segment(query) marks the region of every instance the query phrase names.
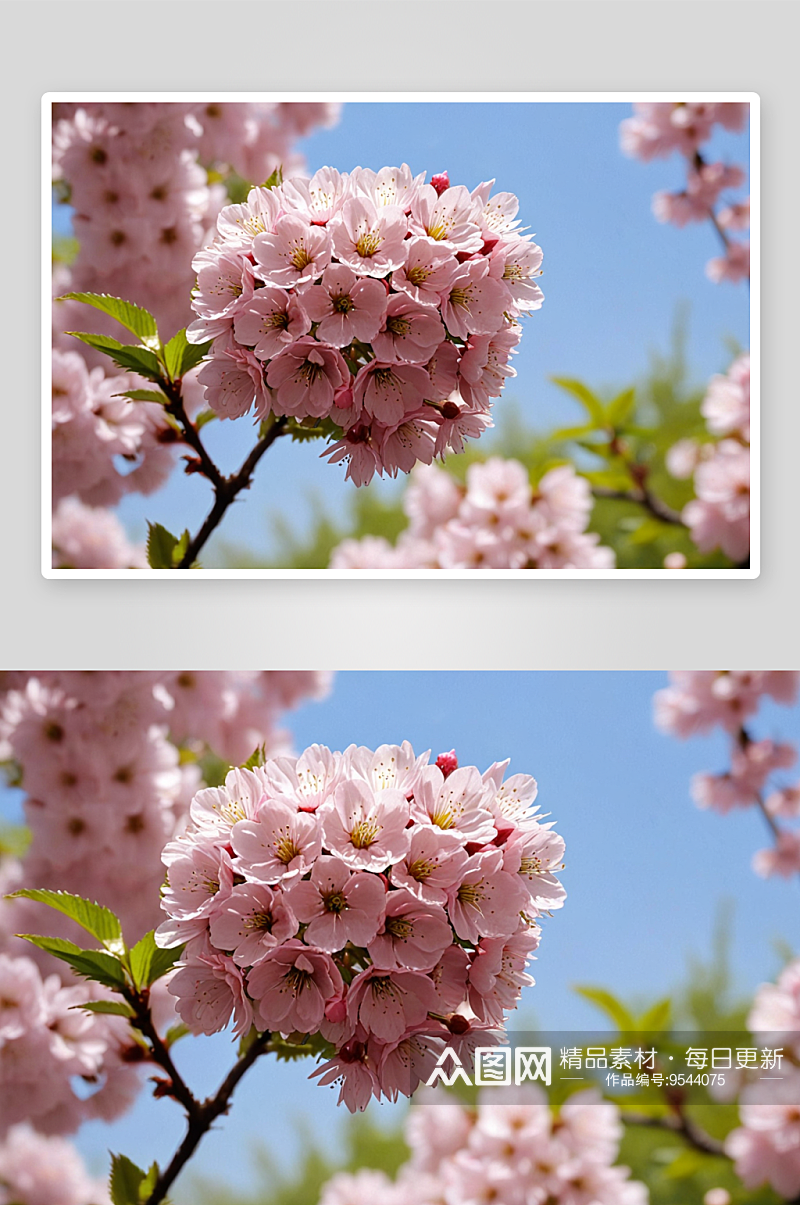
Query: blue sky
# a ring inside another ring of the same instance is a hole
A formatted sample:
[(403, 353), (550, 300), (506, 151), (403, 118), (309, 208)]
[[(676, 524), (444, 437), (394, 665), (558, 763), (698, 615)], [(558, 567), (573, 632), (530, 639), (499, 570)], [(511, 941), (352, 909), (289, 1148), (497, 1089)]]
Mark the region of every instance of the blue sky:
[[(342, 672), (328, 700), (306, 706), (288, 718), (298, 750), (315, 741), (340, 749), (353, 741), (371, 746), (408, 739), (418, 751), (456, 749), (462, 764), (487, 765), (510, 755), (512, 771), (532, 773), (539, 782), (539, 801), (566, 840), (566, 906), (545, 923), (542, 944), (533, 971), (538, 983), (523, 996), (523, 1016), (544, 1029), (593, 1027), (598, 1015), (570, 990), (576, 984), (603, 984), (629, 1000), (653, 1000), (685, 978), (688, 955), (707, 956), (720, 901), (736, 898), (732, 937), (737, 984), (745, 994), (775, 974), (780, 964), (773, 944), (778, 938), (799, 949), (797, 883), (758, 879), (749, 868), (753, 852), (767, 843), (761, 816), (748, 810), (722, 817), (696, 809), (688, 795), (689, 778), (695, 771), (724, 769), (727, 745), (722, 736), (679, 742), (658, 733), (652, 725), (652, 694), (666, 683), (665, 673), (485, 672), (444, 673)], [(333, 1149), (345, 1114), (336, 1108), (334, 1093), (306, 1081), (311, 1065), (276, 1065), (264, 1059), (240, 1088), (231, 1117), (205, 1143), (196, 1160), (197, 1171), (213, 1174), (215, 1165), (224, 1165), (232, 1183), (247, 1186), (252, 1175), (245, 1153), (260, 1140), (288, 1167), (298, 1156), (297, 1120), (302, 1119)], [(99, 1169), (110, 1147), (141, 1161), (168, 1156), (182, 1134), (179, 1109), (143, 1094), (132, 1112), (112, 1127), (93, 1122), (78, 1135), (78, 1146)], [(188, 1039), (176, 1048), (180, 1064), (199, 1092), (211, 1091), (234, 1056), (228, 1036), (212, 1038)], [(767, 705), (753, 726), (754, 733), (800, 742), (800, 709)], [(375, 1115), (396, 1121), (397, 1108), (380, 1106)]]
[[(415, 172), (449, 170), (451, 182), (470, 186), (495, 177), (498, 189), (517, 193), (521, 216), (544, 250), (544, 307), (525, 321), (525, 333), (515, 363), (518, 373), (495, 410), (499, 419), (505, 401), (515, 400), (529, 425), (539, 428), (574, 422), (576, 407), (548, 379), (554, 375), (580, 377), (593, 386), (627, 387), (646, 371), (652, 351), (665, 351), (678, 305), (689, 304), (689, 362), (694, 381), (700, 383), (729, 364), (728, 338), (749, 347), (749, 298), (744, 286), (714, 286), (704, 277), (704, 264), (719, 251), (710, 225), (693, 225), (681, 230), (657, 223), (649, 210), (653, 191), (681, 187), (684, 166), (679, 156), (646, 164), (623, 157), (618, 144), (619, 122), (632, 112), (629, 104), (548, 102), (532, 104), (483, 103), (479, 104), (361, 103), (345, 104), (339, 126), (313, 134), (299, 144), (312, 171), (328, 163), (346, 171), (357, 165), (377, 167), (407, 161)], [(224, 539), (267, 553), (274, 547), (269, 533), (270, 517), (278, 509), (301, 530), (308, 526), (312, 494), (337, 513), (347, 506), (353, 487), (343, 482), (343, 470), (319, 461), (317, 448), (280, 442), (270, 451), (244, 501), (226, 515)], [(120, 513), (135, 538), (143, 538), (147, 519), (162, 521), (172, 530), (198, 527), (210, 504), (207, 483), (176, 473), (167, 487), (150, 499), (134, 495), (124, 501)], [(253, 431), (247, 418), (206, 427), (206, 441), (228, 470), (236, 466), (253, 443)], [(712, 155), (747, 164), (748, 137), (720, 131), (711, 144)]]

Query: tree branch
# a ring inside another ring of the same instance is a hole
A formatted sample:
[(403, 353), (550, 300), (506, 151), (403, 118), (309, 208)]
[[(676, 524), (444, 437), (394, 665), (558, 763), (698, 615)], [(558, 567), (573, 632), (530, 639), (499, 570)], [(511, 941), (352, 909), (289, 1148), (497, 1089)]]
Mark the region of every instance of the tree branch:
[(606, 487), (596, 486), (592, 488), (592, 493), (595, 498), (606, 498), (634, 503), (641, 506), (654, 517), (665, 523), (686, 527), (679, 513), (675, 511), (654, 495), (644, 486), (626, 491), (611, 489)]
[(187, 1116), (187, 1132), (169, 1165), (160, 1175), (153, 1190), (145, 1205), (161, 1205), (172, 1185), (216, 1119), (229, 1110), (233, 1092), (244, 1075), (267, 1049), (272, 1035), (267, 1031), (256, 1038), (247, 1051), (233, 1067), (214, 1095), (201, 1103), (195, 1101), (195, 1110)]
[(723, 1144), (718, 1140), (709, 1135), (688, 1118), (680, 1111), (670, 1115), (655, 1117), (628, 1111), (623, 1109), (621, 1115), (623, 1122), (627, 1124), (663, 1129), (680, 1135), (695, 1149), (708, 1154), (726, 1157)]
[(182, 1104), (189, 1118), (195, 1116), (200, 1106), (198, 1102), (178, 1071), (173, 1061), (168, 1047), (158, 1033), (153, 1022), (149, 1005), (149, 992), (144, 991), (140, 993), (128, 992), (123, 993), (126, 1001), (134, 1011), (134, 1016), (131, 1020), (131, 1025), (141, 1033), (149, 1043), (152, 1060), (164, 1070), (169, 1078), (168, 1088), (162, 1094), (171, 1096)]
[(183, 441), (189, 445), (197, 456), (197, 461), (189, 464), (187, 471), (200, 473), (210, 482), (214, 491), (214, 501), (211, 509), (197, 534), (190, 542), (177, 568), (184, 569), (191, 567), (209, 538), (221, 521), (228, 508), (240, 492), (250, 486), (253, 472), (261, 458), (278, 437), (284, 433), (287, 421), (286, 417), (275, 418), (268, 432), (262, 437), (249, 454), (237, 472), (229, 477), (223, 476), (206, 449), (198, 430), (186, 412), (180, 381), (173, 382), (162, 378), (159, 386), (169, 400), (165, 410), (178, 423)]
[(182, 569), (191, 567), (205, 544), (222, 519), (228, 508), (240, 492), (250, 486), (253, 473), (259, 461), (272, 444), (284, 433), (287, 421), (286, 416), (275, 419), (272, 426), (251, 451), (236, 474), (228, 478), (221, 477), (216, 469), (219, 478), (219, 482), (214, 482), (215, 498), (211, 510), (196, 536), (189, 542), (186, 551), (177, 567)]

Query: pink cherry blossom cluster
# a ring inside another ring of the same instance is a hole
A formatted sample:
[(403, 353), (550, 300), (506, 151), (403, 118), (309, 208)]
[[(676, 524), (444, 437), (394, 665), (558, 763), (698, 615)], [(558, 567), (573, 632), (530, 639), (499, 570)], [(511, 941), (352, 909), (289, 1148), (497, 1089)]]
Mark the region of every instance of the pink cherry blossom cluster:
[(541, 1088), (530, 1085), (517, 1088), (482, 1089), (475, 1109), (462, 1108), (454, 1099), (442, 1105), (440, 1094), (430, 1093), (423, 1103), (415, 1104), (408, 1114), (405, 1137), (412, 1154), (393, 1182), (382, 1172), (368, 1170), (334, 1175), (323, 1188), (319, 1205), (429, 1205), (455, 1205), (494, 1201), (509, 1205), (531, 1205), (534, 1201), (556, 1205), (646, 1205), (649, 1198), (645, 1184), (630, 1179), (630, 1169), (615, 1164), (623, 1131), (618, 1108), (593, 1090), (574, 1093), (554, 1115)]
[[(52, 481), (54, 506), (71, 495), (91, 507), (113, 507), (128, 492), (150, 494), (163, 484), (173, 465), (175, 433), (167, 424), (162, 407), (155, 403), (131, 401), (118, 395), (140, 383), (130, 375), (107, 375), (100, 366), (89, 370), (79, 352), (54, 350), (52, 356)], [(120, 472), (119, 462), (125, 462), (129, 471)]]
[(43, 1136), (27, 1125), (21, 1124), (10, 1129), (0, 1144), (0, 1205), (111, 1205), (108, 1189), (102, 1181), (90, 1178), (79, 1154), (70, 1143), (60, 1138)]
[(800, 1027), (800, 961), (794, 960), (784, 969), (775, 984), (764, 984), (757, 993), (748, 1020), (748, 1028), (773, 1048), (782, 1047), (784, 1051), (780, 1082), (770, 1082), (768, 1093), (760, 1080), (753, 1078), (742, 1087), (739, 1097), (739, 1112), (742, 1125), (728, 1134), (725, 1144), (726, 1153), (733, 1159), (736, 1172), (749, 1190), (767, 1183), (784, 1198), (794, 1200), (800, 1192)]
[[(318, 103), (104, 103), (56, 104), (53, 131), (53, 174), (74, 207), (73, 228), (80, 249), (70, 268), (59, 265), (53, 277), (56, 296), (72, 291), (108, 293), (136, 302), (155, 314), (162, 337), (167, 338), (191, 319), (192, 257), (208, 238), (226, 194), (223, 185), (209, 183), (211, 168), (219, 176), (235, 170), (247, 180), (264, 179), (281, 163), (288, 173), (302, 168), (302, 160), (290, 150), (292, 142), (318, 125), (332, 125), (338, 118), (338, 105)], [(61, 301), (54, 308), (53, 424), (54, 564), (56, 568), (125, 568), (142, 564), (142, 550), (131, 549), (116, 521), (99, 508), (114, 507), (129, 490), (149, 494), (161, 485), (173, 468), (176, 437), (158, 405), (130, 402), (115, 395), (146, 383), (130, 375), (107, 374), (109, 360), (83, 343), (79, 355), (66, 331), (86, 328), (85, 306)], [(190, 414), (201, 403), (202, 393), (193, 370), (183, 380), (184, 399)], [(91, 329), (117, 337), (120, 331), (114, 321), (94, 311)], [(58, 503), (72, 494), (94, 510)], [(91, 373), (76, 367), (83, 360)]]
[(145, 568), (147, 563), (144, 545), (131, 545), (121, 523), (111, 511), (103, 508), (86, 506), (76, 497), (63, 498), (54, 510), (52, 523), (53, 567), (83, 569), (108, 568), (114, 569)]
[(298, 758), (274, 758), (257, 768), (231, 770), (223, 787), (200, 790), (191, 803), (188, 830), (163, 850), (168, 881), (161, 902), (167, 916), (155, 934), (162, 947), (186, 944), (180, 968), (168, 986), (190, 1031), (213, 1034), (234, 1019), (235, 1034), (262, 1031), (321, 1036), (333, 1056), (313, 1073), (322, 1084), (339, 1083), (341, 1100), (352, 1110), (365, 1108), (371, 1097), (409, 1095), (430, 1072), (446, 1042), (467, 1053), (473, 1045), (501, 1040), (505, 1011), (515, 1007), (523, 986), (532, 982), (524, 967), (540, 939), (539, 917), (562, 904), (566, 894), (553, 872), (561, 866), (565, 842), (537, 814), (535, 780), (521, 773), (503, 780), (508, 762), (493, 764), (483, 775), (473, 766), (459, 767), (454, 753), (442, 754), (433, 765), (406, 742), (373, 750), (352, 745), (342, 754), (314, 744)]
[(526, 468), (518, 462), (494, 457), (468, 468), (465, 488), (436, 466), (420, 466), (414, 471), (402, 503), (410, 522), (394, 547), (380, 536), (344, 541), (332, 553), (331, 568), (346, 569), (399, 568), (491, 568), (495, 569), (544, 568), (612, 568), (616, 560), (612, 549), (599, 545), (599, 536), (586, 530), (593, 502), (589, 485), (569, 464), (550, 469), (532, 488)]
[[(84, 1120), (100, 1117), (110, 1120), (130, 1108), (141, 1084), (134, 1064), (127, 1056), (134, 1045), (124, 1018), (82, 1011), (79, 1006), (99, 994), (87, 984), (64, 985), (58, 973), (43, 977), (30, 956), (13, 957), (0, 952), (0, 1080), (4, 1086), (0, 1099), (0, 1135), (23, 1121), (30, 1121), (39, 1131), (49, 1134), (74, 1132)], [(3, 1147), (0, 1143), (0, 1186), (3, 1180)], [(83, 1085), (80, 1094), (75, 1089), (75, 1084)]]
[(691, 795), (699, 807), (725, 814), (735, 808), (756, 807), (762, 812), (773, 836), (773, 845), (754, 854), (753, 867), (760, 875), (788, 877), (800, 870), (800, 831), (787, 827), (784, 822), (800, 818), (800, 783), (790, 784), (773, 780), (774, 773), (794, 767), (799, 755), (794, 745), (768, 738), (755, 740), (745, 723), (755, 715), (763, 698), (768, 697), (783, 705), (792, 705), (797, 699), (800, 675), (793, 671), (682, 671), (670, 673), (670, 686), (655, 695), (655, 724), (661, 731), (682, 738), (706, 733), (719, 726), (731, 736), (730, 767), (722, 773), (698, 773), (692, 778)]
[(199, 374), (209, 405), (222, 417), (282, 415), (312, 424), (326, 419), (341, 435), (325, 453), (334, 462), (347, 461), (346, 477), (363, 486), (377, 473), (395, 475), (450, 451), (462, 451), (465, 438), (478, 438), (490, 424), (491, 399), (500, 396), (521, 331), (517, 318), (541, 306), (541, 249), (520, 228), (517, 197), (509, 193), (491, 193), (493, 180), (470, 191), (439, 174), (428, 185), (405, 166), (343, 173), (326, 166), (309, 179), (296, 177), (274, 188), (253, 188), (245, 204), (225, 207), (218, 217), (216, 242), (194, 257), (197, 285), (192, 304), (198, 316), (188, 334), (196, 342), (214, 339), (212, 357)]
[(72, 266), (72, 290), (110, 293), (138, 303), (155, 314), (163, 335), (169, 336), (189, 321), (189, 298), (193, 280), (191, 262), (226, 196), (222, 185), (209, 185), (208, 169), (215, 168), (218, 175), (234, 169), (246, 180), (265, 180), (280, 163), (290, 172), (302, 168), (302, 160), (291, 152), (291, 142), (317, 125), (332, 125), (338, 118), (338, 107), (331, 104), (92, 102), (55, 106), (53, 136), (54, 178), (68, 186), (70, 203), (74, 209), (73, 228), (81, 248)]
[(675, 478), (684, 479), (693, 474), (696, 497), (685, 506), (682, 517), (689, 529), (691, 537), (701, 552), (710, 552), (717, 548), (737, 564), (748, 559), (750, 547), (750, 356), (746, 352), (735, 359), (726, 375), (717, 375), (711, 379), (701, 410), (710, 433), (720, 438), (715, 442), (700, 443), (686, 438), (673, 445), (667, 455), (667, 467)]
[[(24, 886), (67, 890), (105, 903), (120, 916), (127, 939), (132, 942), (159, 921), (158, 894), (162, 879), (161, 850), (184, 822), (190, 799), (201, 781), (198, 764), (180, 759), (178, 745), (198, 754), (209, 748), (232, 765), (245, 759), (258, 744), (276, 752), (285, 750), (289, 738), (276, 727), (279, 714), (305, 697), (322, 695), (327, 688), (326, 676), (314, 672), (176, 672), (37, 673), (8, 675), (0, 705), (0, 734), (3, 758), (13, 758), (21, 766), (25, 818), (34, 838), (24, 862)], [(37, 932), (40, 905), (17, 901), (6, 907), (14, 910), (16, 931)], [(73, 936), (65, 918), (63, 936)]]
[(717, 124), (732, 132), (740, 132), (748, 121), (748, 103), (668, 103), (638, 102), (633, 105), (635, 115), (621, 122), (620, 135), (622, 150), (627, 154), (645, 161), (669, 156), (676, 151), (685, 157), (687, 172), (685, 187), (680, 192), (657, 192), (653, 199), (653, 212), (658, 220), (682, 227), (691, 222), (711, 221), (724, 245), (724, 255), (710, 260), (706, 268), (707, 276), (716, 283), (727, 281), (734, 283), (750, 279), (750, 243), (732, 238), (732, 233), (748, 230), (750, 222), (750, 199), (729, 199), (720, 206), (721, 194), (741, 188), (747, 176), (741, 166), (707, 161), (701, 149)]

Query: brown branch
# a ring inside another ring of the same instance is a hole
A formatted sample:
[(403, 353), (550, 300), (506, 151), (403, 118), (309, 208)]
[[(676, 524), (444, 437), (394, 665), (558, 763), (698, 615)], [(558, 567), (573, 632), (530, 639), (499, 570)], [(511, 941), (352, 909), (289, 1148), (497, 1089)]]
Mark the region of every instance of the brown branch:
[(191, 567), (205, 544), (222, 519), (228, 508), (240, 492), (250, 486), (253, 473), (259, 461), (272, 444), (284, 433), (287, 421), (286, 417), (280, 417), (275, 420), (272, 426), (251, 451), (237, 473), (228, 478), (220, 478), (219, 483), (214, 483), (215, 499), (209, 514), (195, 537), (190, 541), (184, 554), (177, 567), (182, 569)]
[(144, 1205), (161, 1205), (172, 1185), (216, 1119), (228, 1111), (234, 1090), (244, 1075), (267, 1049), (272, 1036), (268, 1031), (258, 1037), (231, 1070), (214, 1095), (201, 1103), (195, 1102), (196, 1110), (187, 1116), (187, 1132), (169, 1165), (160, 1175), (152, 1192)]
[(611, 489), (606, 487), (596, 486), (591, 489), (594, 497), (631, 502), (641, 506), (656, 518), (665, 523), (686, 527), (679, 513), (675, 511), (649, 491), (646, 487), (642, 486), (627, 491)]
[(669, 1115), (657, 1117), (628, 1111), (623, 1109), (621, 1115), (623, 1122), (627, 1124), (663, 1129), (682, 1136), (694, 1149), (708, 1154), (726, 1157), (723, 1144), (700, 1128), (680, 1111)]
[(228, 508), (242, 490), (249, 488), (254, 470), (263, 455), (279, 436), (284, 433), (287, 421), (286, 417), (276, 418), (269, 430), (253, 448), (237, 472), (229, 477), (223, 476), (206, 449), (198, 430), (186, 412), (180, 381), (171, 382), (163, 378), (158, 384), (169, 400), (165, 410), (178, 423), (183, 441), (189, 445), (197, 456), (197, 461), (190, 463), (186, 470), (201, 474), (210, 482), (214, 491), (214, 503), (196, 536), (191, 540), (177, 567), (181, 569), (191, 568), (208, 539), (220, 523)]
[(149, 992), (145, 990), (139, 993), (131, 992), (123, 992), (125, 999), (135, 1014), (129, 1023), (146, 1038), (149, 1045), (151, 1059), (166, 1072), (169, 1082), (162, 1094), (171, 1096), (182, 1104), (188, 1116), (194, 1116), (199, 1108), (199, 1104), (177, 1069), (172, 1059), (169, 1048), (159, 1035), (152, 1020), (149, 1004)]

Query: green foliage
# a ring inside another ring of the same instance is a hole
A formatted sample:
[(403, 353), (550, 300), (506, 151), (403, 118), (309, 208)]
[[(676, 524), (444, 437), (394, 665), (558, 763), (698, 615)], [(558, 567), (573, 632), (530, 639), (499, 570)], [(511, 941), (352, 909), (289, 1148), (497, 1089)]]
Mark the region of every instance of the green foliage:
[(199, 363), (209, 351), (213, 341), (210, 340), (200, 344), (189, 343), (186, 336), (186, 330), (182, 329), (171, 338), (164, 348), (164, 360), (167, 371), (172, 380), (177, 380), (182, 377)]
[(121, 393), (112, 395), (116, 397), (125, 397), (131, 400), (149, 402), (161, 405), (168, 405), (169, 399), (159, 390), (133, 389)]
[(157, 382), (162, 379), (162, 372), (156, 355), (147, 348), (123, 344), (110, 337), (91, 333), (70, 331), (66, 333), (109, 356), (118, 366)]
[(251, 770), (264, 765), (266, 761), (266, 749), (265, 744), (258, 745), (245, 763), (244, 762), (241, 768)]
[(191, 537), (187, 528), (180, 538), (173, 535), (163, 525), (156, 523), (148, 523), (148, 536), (146, 549), (148, 563), (151, 568), (162, 569), (170, 569), (178, 567), (186, 552)]
[(44, 951), (67, 963), (79, 975), (113, 989), (121, 991), (128, 985), (120, 958), (102, 951), (82, 949), (74, 943), (61, 939), (25, 934), (18, 934), (23, 938)]
[(98, 1014), (117, 1015), (129, 1018), (133, 1017), (133, 1012), (129, 1006), (123, 1001), (109, 1001), (101, 1000), (99, 1001), (90, 1001), (83, 1004), (71, 1006), (72, 1008)]
[(109, 1186), (112, 1205), (141, 1205), (148, 1200), (156, 1184), (159, 1173), (158, 1165), (154, 1162), (147, 1173), (124, 1155), (112, 1154), (112, 1163)]
[(342, 429), (332, 422), (331, 418), (315, 419), (311, 418), (303, 420), (290, 419), (285, 426), (285, 431), (291, 438), (293, 442), (307, 442), (324, 437), (330, 439), (340, 439), (343, 434)]
[(282, 184), (283, 182), (283, 174), (282, 165), (278, 165), (273, 171), (266, 181), (260, 186), (270, 190)]
[(572, 989), (579, 995), (596, 1005), (615, 1025), (619, 1031), (632, 1031), (637, 1027), (632, 1014), (610, 991), (599, 987), (577, 986)]
[(66, 892), (36, 889), (21, 889), (11, 894), (6, 898), (24, 898), (45, 904), (69, 917), (108, 948), (117, 952), (121, 947), (122, 934), (119, 920), (109, 909), (94, 902)]
[(85, 303), (112, 317), (139, 339), (143, 345), (157, 351), (160, 346), (155, 317), (148, 311), (123, 299), (104, 294), (70, 292), (58, 300), (72, 300)]
[(180, 957), (183, 950), (183, 945), (166, 949), (159, 948), (155, 942), (154, 931), (149, 931), (130, 951), (130, 969), (134, 984), (137, 989), (148, 987), (171, 969)]

